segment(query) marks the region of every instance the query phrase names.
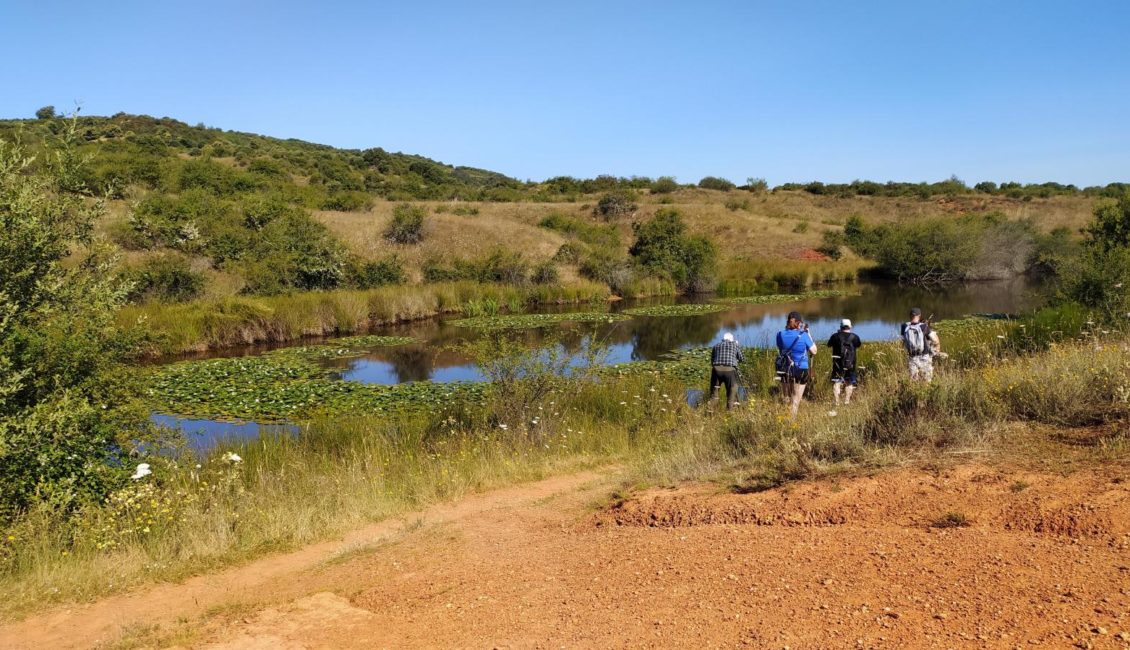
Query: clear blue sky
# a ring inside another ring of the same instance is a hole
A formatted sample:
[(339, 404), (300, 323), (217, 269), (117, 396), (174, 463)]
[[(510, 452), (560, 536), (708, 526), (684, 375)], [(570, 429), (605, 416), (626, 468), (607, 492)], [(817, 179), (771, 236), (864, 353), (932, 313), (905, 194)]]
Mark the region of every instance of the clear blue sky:
[(379, 146), (536, 180), (556, 175), (674, 175), (686, 183), (712, 173), (740, 182), (754, 175), (775, 184), (787, 181), (938, 180), (955, 174), (965, 180), (1061, 181), (1085, 185), (1130, 180), (1130, 2), (1120, 0), (1067, 2), (1046, 0), (689, 2), (298, 2), (283, 1), (109, 2), (3, 0), (0, 10), (0, 117), (27, 117), (46, 103), (68, 111), (77, 99), (84, 114), (139, 113), (350, 148)]

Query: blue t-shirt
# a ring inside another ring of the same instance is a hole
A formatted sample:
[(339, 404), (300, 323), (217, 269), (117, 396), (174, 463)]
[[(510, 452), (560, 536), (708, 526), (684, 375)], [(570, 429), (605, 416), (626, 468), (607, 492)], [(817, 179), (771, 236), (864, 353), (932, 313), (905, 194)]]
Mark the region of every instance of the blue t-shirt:
[(809, 368), (808, 349), (815, 346), (815, 342), (809, 334), (798, 329), (796, 330), (785, 329), (777, 333), (776, 344), (779, 350), (783, 352), (787, 350), (792, 358), (796, 368), (804, 370)]

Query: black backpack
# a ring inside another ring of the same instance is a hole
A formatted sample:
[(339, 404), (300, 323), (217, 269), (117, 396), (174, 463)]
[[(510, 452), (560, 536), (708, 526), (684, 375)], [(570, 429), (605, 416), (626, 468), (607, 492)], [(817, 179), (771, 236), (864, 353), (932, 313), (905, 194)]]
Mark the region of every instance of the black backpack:
[(854, 335), (849, 332), (839, 332), (841, 347), (839, 363), (840, 367), (845, 370), (849, 370), (854, 369), (856, 362), (856, 350), (852, 340)]

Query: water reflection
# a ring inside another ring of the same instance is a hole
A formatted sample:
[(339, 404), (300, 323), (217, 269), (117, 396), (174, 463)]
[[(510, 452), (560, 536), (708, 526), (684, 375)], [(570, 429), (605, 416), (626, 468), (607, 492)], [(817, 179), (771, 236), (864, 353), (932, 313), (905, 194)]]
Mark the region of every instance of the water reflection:
[[(788, 312), (795, 309), (805, 316), (815, 338), (820, 344), (838, 330), (840, 318), (852, 318), (855, 332), (865, 341), (893, 340), (910, 307), (918, 306), (935, 319), (953, 318), (978, 313), (1018, 313), (1038, 305), (1038, 298), (1031, 286), (1023, 281), (970, 284), (937, 291), (891, 284), (866, 284), (858, 296), (805, 300), (787, 304), (741, 305), (719, 313), (681, 317), (637, 317), (627, 321), (514, 331), (508, 335), (535, 347), (551, 337), (567, 352), (579, 355), (592, 338), (607, 346), (607, 362), (613, 364), (639, 360), (655, 360), (672, 350), (709, 346), (720, 341), (723, 332), (732, 331), (742, 345), (749, 347), (770, 347)], [(482, 373), (464, 356), (452, 348), (458, 343), (482, 336), (476, 331), (455, 327), (443, 321), (431, 321), (426, 327), (405, 332), (403, 328), (386, 332), (409, 334), (426, 342), (397, 348), (376, 349), (364, 357), (333, 361), (341, 380), (378, 384), (388, 384), (426, 380), (442, 382), (483, 380)], [(626, 301), (616, 309), (637, 304)]]
[(155, 413), (150, 415), (150, 419), (154, 424), (183, 431), (189, 447), (200, 454), (222, 441), (240, 442), (258, 439), (261, 434), (272, 435), (296, 435), (300, 429), (294, 424), (263, 424), (251, 421), (233, 422), (215, 420), (184, 418), (163, 414)]

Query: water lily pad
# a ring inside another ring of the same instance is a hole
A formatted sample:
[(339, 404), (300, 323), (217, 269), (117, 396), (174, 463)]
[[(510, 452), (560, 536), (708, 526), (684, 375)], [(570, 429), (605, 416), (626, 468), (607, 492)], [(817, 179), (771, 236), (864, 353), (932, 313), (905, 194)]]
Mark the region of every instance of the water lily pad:
[(550, 326), (563, 323), (609, 323), (629, 319), (626, 315), (598, 312), (576, 312), (572, 313), (542, 314), (520, 314), (476, 317), (453, 320), (451, 324), (462, 327), (484, 330), (519, 329), (527, 329)]
[(636, 316), (663, 317), (679, 317), (715, 313), (727, 310), (730, 306), (721, 302), (702, 304), (682, 304), (641, 307), (627, 309), (620, 313)]

